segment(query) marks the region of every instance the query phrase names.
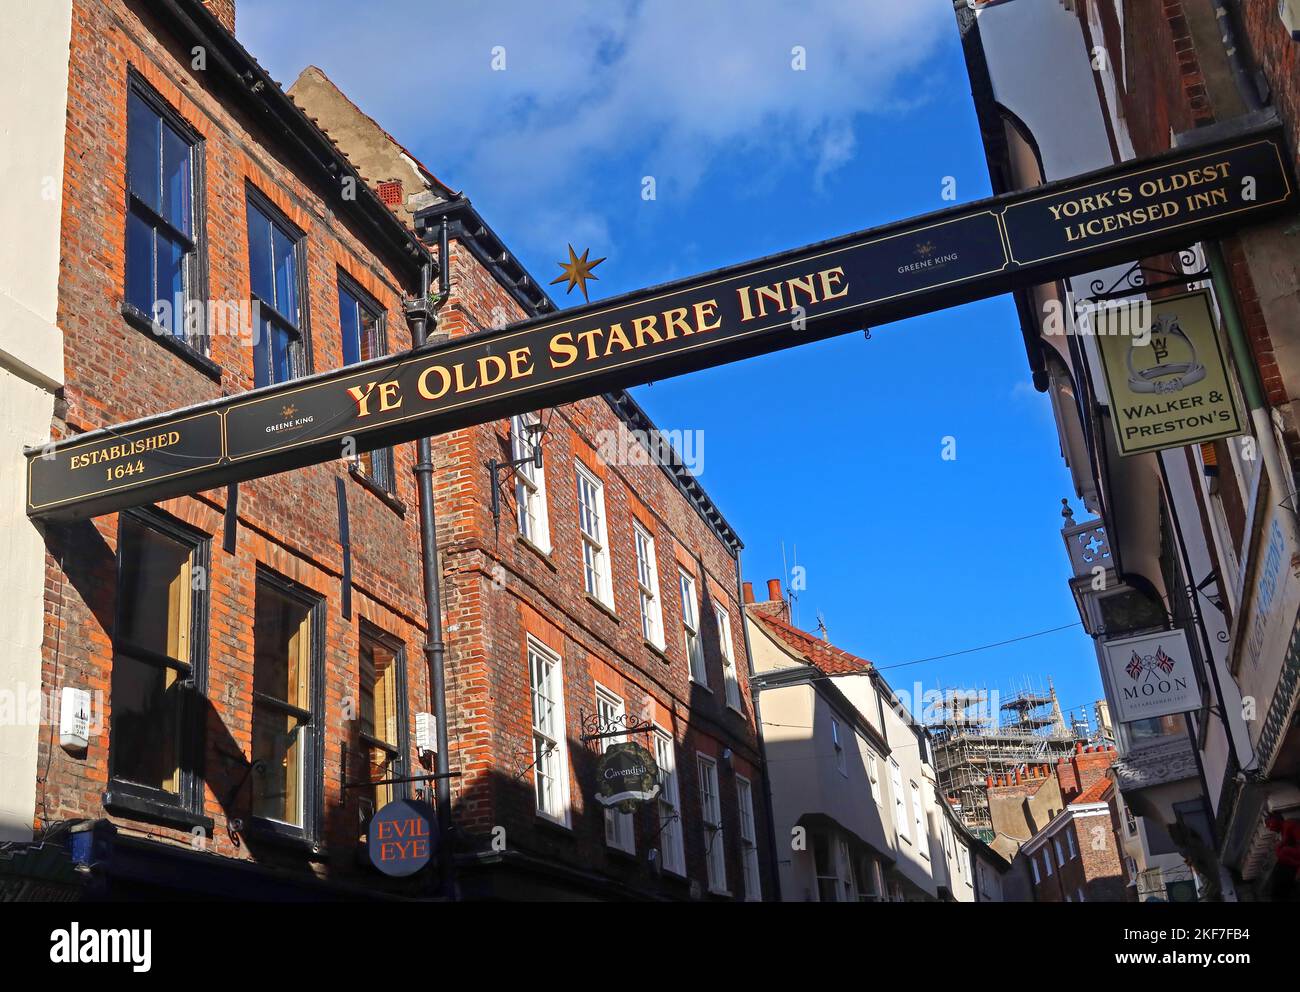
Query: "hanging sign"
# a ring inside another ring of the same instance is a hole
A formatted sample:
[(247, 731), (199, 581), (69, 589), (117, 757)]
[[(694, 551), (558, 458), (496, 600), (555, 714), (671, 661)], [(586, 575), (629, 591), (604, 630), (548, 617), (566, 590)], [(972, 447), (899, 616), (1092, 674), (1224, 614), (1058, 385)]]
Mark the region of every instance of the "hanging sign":
[(1197, 710), (1203, 704), (1185, 630), (1176, 629), (1104, 642), (1103, 647), (1118, 720), (1127, 723)]
[(1127, 455), (1184, 446), (1243, 433), (1243, 421), (1211, 310), (1211, 299), (1207, 289), (1157, 300), (1130, 301), (1108, 308), (1096, 334), (1110, 400), (1110, 418), (1120, 454)]
[(597, 765), (597, 801), (605, 807), (617, 809), (621, 812), (633, 812), (641, 803), (653, 800), (659, 793), (658, 766), (654, 756), (642, 745), (632, 742), (610, 744)]
[[(1270, 128), (893, 223), (476, 334), (165, 413), (28, 450), (27, 511), (34, 518), (65, 519), (101, 514), (442, 433), (913, 316), (1192, 243), (1197, 239), (1294, 209), (1298, 200), (1280, 131)], [(1217, 360), (1197, 343), (1196, 354), (1151, 361), (1201, 365), (1209, 376)], [(1149, 386), (1174, 381), (1134, 364)], [(1167, 345), (1189, 351), (1171, 330), (1161, 337)], [(1211, 387), (1185, 374), (1183, 386)], [(1132, 437), (1136, 444), (1156, 437), (1141, 430)], [(1142, 393), (1148, 405), (1162, 397)]]
[(432, 807), (425, 803), (413, 800), (394, 800), (383, 807), (371, 818), (367, 833), (368, 849), (371, 862), (379, 871), (390, 876), (401, 877), (413, 874), (429, 863), (437, 842), (432, 827), (435, 817)]

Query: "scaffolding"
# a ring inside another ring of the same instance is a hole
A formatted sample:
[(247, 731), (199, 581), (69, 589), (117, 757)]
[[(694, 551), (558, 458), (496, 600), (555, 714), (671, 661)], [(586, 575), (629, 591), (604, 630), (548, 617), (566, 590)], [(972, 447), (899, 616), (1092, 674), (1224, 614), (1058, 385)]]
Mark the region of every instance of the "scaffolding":
[(1054, 763), (1056, 759), (1073, 753), (1076, 742), (1090, 737), (1086, 720), (1073, 719), (1067, 724), (1050, 678), (1045, 691), (1025, 684), (998, 705), (998, 695), (987, 690), (943, 690), (936, 720), (928, 725), (940, 793), (948, 800), (959, 819), (982, 840), (990, 842), (994, 835), (988, 802), (987, 781), (990, 776), (1011, 775), (1029, 765)]

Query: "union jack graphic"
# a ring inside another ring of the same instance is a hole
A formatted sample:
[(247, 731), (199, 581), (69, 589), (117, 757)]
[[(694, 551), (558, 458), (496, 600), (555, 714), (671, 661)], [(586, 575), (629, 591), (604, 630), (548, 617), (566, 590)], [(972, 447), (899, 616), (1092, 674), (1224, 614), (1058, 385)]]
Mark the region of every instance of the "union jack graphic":
[(1154, 660), (1156, 665), (1164, 674), (1169, 674), (1175, 666), (1174, 660), (1167, 655), (1159, 645)]
[(1134, 651), (1131, 659), (1126, 667), (1126, 671), (1134, 681), (1140, 676), (1144, 669), (1144, 665), (1141, 657)]

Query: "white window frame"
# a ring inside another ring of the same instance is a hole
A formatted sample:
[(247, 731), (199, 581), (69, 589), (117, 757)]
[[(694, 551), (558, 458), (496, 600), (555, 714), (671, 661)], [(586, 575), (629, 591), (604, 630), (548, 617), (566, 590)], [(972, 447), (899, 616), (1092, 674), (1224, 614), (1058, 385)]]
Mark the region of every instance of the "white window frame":
[[(607, 808), (603, 808), (606, 846), (633, 855), (636, 850), (634, 820), (633, 814)], [(602, 734), (607, 733), (610, 727), (623, 725), (626, 712), (624, 700), (617, 694), (597, 683), (595, 688), (598, 726)], [(607, 751), (613, 744), (626, 742), (626, 733), (601, 738), (601, 752)]]
[(549, 554), (551, 549), (545, 475), (544, 467), (538, 467), (532, 462), (536, 448), (528, 439), (525, 428), (541, 422), (539, 413), (525, 413), (514, 416), (510, 422), (510, 432), (512, 457), (517, 463), (515, 492), (517, 507), (517, 524), (520, 535), (537, 549)]
[(739, 712), (743, 712), (738, 672), (736, 666), (730, 623), (730, 612), (715, 598), (714, 603), (715, 617), (718, 629), (720, 651), (722, 658), (724, 681), (724, 693), (727, 706)]
[(640, 522), (634, 520), (634, 539), (636, 552), (637, 574), (643, 638), (661, 651), (665, 648), (663, 616), (654, 537)]
[(831, 723), (832, 740), (834, 751), (835, 766), (842, 776), (848, 778), (847, 763), (847, 757), (844, 746), (840, 739), (840, 724), (837, 717), (832, 716)]
[(1071, 860), (1078, 856), (1078, 851), (1076, 843), (1074, 830), (1066, 830), (1067, 845), (1069, 852), (1069, 856)]
[(841, 835), (836, 833), (833, 838), (837, 889), (836, 894), (838, 902), (858, 902), (858, 894), (852, 864), (852, 856), (846, 839)]
[(706, 857), (708, 891), (717, 894), (727, 894), (725, 837), (722, 821), (717, 761), (701, 752), (696, 753), (699, 784), (701, 814)]
[(920, 785), (914, 781), (910, 781), (910, 786), (913, 814), (913, 822), (916, 834), (918, 850), (922, 857), (929, 859), (928, 845), (921, 842), (926, 838), (927, 833), (924, 827), (924, 815)]
[(679, 779), (676, 766), (676, 748), (672, 733), (657, 725), (654, 730), (655, 754), (659, 769), (660, 793), (656, 800), (660, 830), (660, 850), (663, 870), (682, 877), (686, 877), (686, 866), (684, 850), (684, 838)]
[[(527, 640), (527, 650), (534, 763), (533, 767), (535, 808), (537, 816), (568, 827), (571, 821), (567, 743), (567, 725), (565, 720), (563, 665), (562, 657), (529, 636)], [(554, 790), (548, 793), (552, 801), (545, 803), (537, 776), (547, 774), (554, 783)], [(539, 743), (548, 742), (552, 747), (545, 758), (538, 759)], [(542, 700), (550, 705), (550, 714), (542, 713)], [(541, 664), (549, 664), (543, 674)], [(539, 672), (544, 676), (539, 683)], [(549, 725), (545, 722), (549, 714)]]
[(879, 775), (878, 760), (876, 754), (872, 751), (868, 750), (868, 773), (870, 782), (871, 794), (878, 807), (882, 804), (882, 793), (879, 780)]
[(584, 584), (587, 593), (609, 609), (614, 610), (611, 570), (611, 559), (608, 543), (608, 531), (603, 482), (579, 462), (575, 464), (579, 517), (579, 526)]
[(1032, 871), (1034, 885), (1040, 884), (1041, 878), (1036, 855), (1032, 855), (1029, 859)]
[(891, 756), (889, 760), (892, 790), (894, 802), (894, 815), (896, 830), (900, 838), (911, 843), (910, 826), (907, 816), (901, 774), (901, 769), (897, 762)]
[(702, 638), (699, 627), (698, 593), (695, 577), (684, 569), (679, 569), (679, 590), (682, 601), (682, 619), (684, 631), (683, 642), (688, 664), (689, 679), (705, 688), (709, 688)]
[(1045, 846), (1043, 850), (1043, 863), (1047, 877), (1051, 877), (1053, 873), (1052, 861), (1050, 852)]
[(1056, 855), (1058, 868), (1063, 868), (1065, 864), (1066, 859), (1064, 855), (1064, 850), (1061, 844), (1059, 836), (1053, 839), (1053, 845)]
[(744, 892), (745, 901), (762, 901), (761, 881), (754, 812), (752, 783), (747, 777), (737, 774), (736, 781), (741, 843)]

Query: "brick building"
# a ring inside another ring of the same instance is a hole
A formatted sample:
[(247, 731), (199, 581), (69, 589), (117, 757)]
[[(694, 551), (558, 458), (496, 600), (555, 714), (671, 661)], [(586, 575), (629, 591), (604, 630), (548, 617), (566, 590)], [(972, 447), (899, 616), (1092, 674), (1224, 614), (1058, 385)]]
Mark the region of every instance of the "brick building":
[(1049, 902), (1130, 901), (1135, 897), (1127, 851), (1128, 817), (1109, 771), (1118, 756), (1114, 746), (1078, 744), (1073, 755), (1050, 764), (1028, 765), (1010, 774), (989, 777), (986, 784), (996, 836), (990, 847), (1010, 858), (1014, 867), (1028, 879), (1026, 898)]
[[(463, 843), (457, 871), (463, 892), (488, 897), (625, 895), (637, 897), (758, 899), (771, 892), (762, 767), (748, 682), (749, 656), (739, 593), (739, 539), (683, 461), (628, 394), (618, 392), (436, 438), (436, 498), (445, 587), (449, 719), (455, 824)], [(322, 71), (311, 66), (290, 86), (290, 94), (387, 196), (389, 205), (436, 248), (446, 223), (451, 293), (439, 311), (438, 332), (457, 337), (554, 310), (554, 304), (462, 193), (456, 193), (338, 90)], [(644, 744), (670, 772), (660, 803), (628, 816), (608, 816), (593, 800), (595, 764), (605, 743), (623, 736)], [(499, 517), (493, 517), (490, 464), (529, 458), (540, 446), (543, 464), (499, 469)], [(550, 695), (560, 695), (563, 732), (541, 725), (535, 706)]]
[[(73, 524), (46, 524), (43, 683), (49, 696), (71, 687), (92, 694), (89, 746), (64, 745), (52, 722), (40, 727), (34, 823), (45, 839), (73, 833), (97, 894), (132, 898), (193, 893), (258, 897), (428, 895), (428, 878), (388, 879), (369, 865), (364, 843), (369, 816), (391, 798), (428, 797), (435, 756), (414, 738), (433, 710), (413, 443), (357, 454), (345, 439), (336, 461)], [(656, 444), (653, 424), (622, 392), (452, 433), (432, 442), (441, 582), (455, 873), (463, 897), (760, 898), (768, 887), (763, 772), (755, 732), (738, 580), (740, 542), (678, 455)], [(368, 175), (341, 133), (332, 137), (271, 79), (233, 37), (235, 3), (192, 0), (72, 0), (58, 312), (66, 370), (51, 434), (58, 439), (409, 348), (408, 303), (439, 270), (387, 176)], [(554, 307), (467, 202), (420, 169), (434, 233), (450, 225), (450, 298), (442, 301), (438, 332), (457, 336)], [(621, 732), (657, 753), (664, 783), (660, 800), (632, 814), (608, 814), (592, 800), (598, 751)], [(543, 460), (502, 470), (499, 518), (488, 463), (531, 458), (538, 446)]]
[[(341, 783), (411, 775), (421, 768), (408, 733), (412, 701), (426, 699), (418, 520), (413, 508), (412, 451), (403, 445), (253, 482), (76, 523), (47, 525), (43, 683), (49, 696), (72, 687), (92, 694), (90, 742), (84, 749), (61, 746), (53, 727), (41, 728), (35, 822), (45, 835), (76, 822), (97, 840), (93, 886), (111, 896), (192, 892), (285, 895), (358, 875), (366, 814), (407, 785), (342, 790)], [(427, 253), (357, 177), (349, 164), (233, 39), (233, 4), (77, 0), (72, 4), (58, 324), (64, 331), (65, 377), (52, 433), (59, 438), (347, 364), (365, 350), (406, 347), (403, 300), (417, 293)]]
[[(1019, 292), (1017, 301), (1030, 374), (1052, 403), (1065, 460), (1086, 515), (1065, 506), (1063, 533), (1073, 573), (1069, 585), (1104, 668), (1106, 643), (1145, 632), (1184, 630), (1202, 704), (1195, 710), (1116, 722), (1116, 784), (1136, 817), (1140, 859), (1150, 873), (1145, 894), (1161, 899), (1182, 891), (1190, 862), (1201, 898), (1265, 898), (1293, 882), (1275, 873), (1268, 813), (1300, 811), (1300, 743), (1294, 718), (1300, 695), (1300, 535), (1296, 515), (1298, 440), (1295, 401), (1300, 392), (1300, 275), (1291, 219), (1283, 219)], [(1083, 0), (1069, 5), (1026, 0), (954, 3), (994, 192), (1024, 189), (1118, 163), (1254, 131), (1274, 136), (1294, 166), (1300, 116), (1297, 44), (1278, 4), (1232, 0)], [(1136, 453), (1119, 451), (1110, 420), (1119, 423), (1088, 312), (1110, 304), (1151, 304), (1191, 291), (1209, 294), (1213, 331), (1243, 416), (1239, 435)], [(1117, 689), (1102, 670), (1111, 712), (1117, 714)], [(1054, 307), (1065, 317), (1059, 327), (1046, 316)]]

